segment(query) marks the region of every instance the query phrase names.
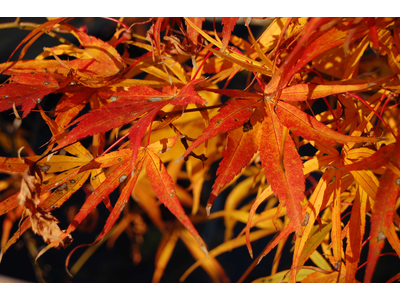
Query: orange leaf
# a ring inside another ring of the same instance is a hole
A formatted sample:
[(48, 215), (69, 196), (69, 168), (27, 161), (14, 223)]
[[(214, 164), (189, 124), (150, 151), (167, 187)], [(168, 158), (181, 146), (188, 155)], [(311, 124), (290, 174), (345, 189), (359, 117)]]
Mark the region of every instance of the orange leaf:
[(342, 175), (342, 171), (336, 169), (335, 176), (335, 180), (334, 184), (335, 186), (333, 203), (332, 214), (332, 230), (331, 234), (332, 244), (333, 253), (335, 262), (334, 263), (334, 269), (339, 270), (342, 259), (341, 258), (342, 249), (341, 228), (341, 189)]
[(393, 155), (394, 148), (395, 144), (390, 144), (381, 148), (373, 154), (365, 158), (358, 162), (352, 164), (348, 164), (344, 166), (348, 171), (361, 170), (367, 169), (371, 170), (380, 168), (382, 166), (386, 165), (390, 160)]
[(302, 211), (300, 202), (304, 200), (305, 181), (303, 173), (303, 165), (300, 156), (296, 150), (293, 141), (289, 135), (284, 145), (283, 158), (283, 165), (281, 164), (282, 142), (282, 126), (278, 118), (274, 112), (274, 108), (272, 103), (268, 103), (268, 110), (262, 124), (261, 135), (259, 141), (260, 157), (267, 179), (270, 184), (275, 195), (277, 195), (281, 204), (287, 207), (288, 216), (293, 220), (294, 227), (298, 236), (301, 236), (302, 228)]
[(196, 103), (204, 105), (206, 102), (206, 100), (199, 96), (196, 91), (195, 92), (194, 86), (200, 82), (204, 81), (204, 79), (198, 79), (191, 81), (184, 86), (179, 92), (175, 99), (171, 101), (171, 104), (174, 105), (179, 106), (183, 106), (192, 103)]
[(394, 76), (390, 76), (379, 79), (369, 80), (360, 82), (352, 80), (335, 82), (331, 82), (328, 84), (320, 85), (309, 83), (311, 84), (299, 84), (293, 85), (282, 90), (280, 97), (281, 100), (290, 101), (303, 101), (312, 99), (316, 99), (328, 96), (330, 95), (343, 93), (353, 91), (358, 91), (365, 90), (372, 87), (377, 87), (381, 83), (388, 82), (386, 81)]
[(346, 254), (346, 277), (345, 281), (349, 283), (354, 282), (357, 268), (360, 259), (362, 240), (364, 235), (365, 229), (365, 212), (368, 198), (366, 192), (359, 188), (357, 192), (356, 197), (353, 203), (349, 225), (347, 241)]
[[(190, 39), (195, 46), (198, 42), (198, 40), (199, 32), (194, 29), (193, 27), (189, 26), (187, 26), (187, 34)], [(201, 29), (202, 28), (202, 24), (205, 20), (207, 18), (203, 17), (188, 17), (189, 20), (199, 28)], [(187, 22), (186, 23), (187, 25)]]
[[(389, 228), (392, 224), (399, 192), (400, 179), (397, 174), (393, 172), (390, 168), (387, 168), (385, 172), (381, 177), (379, 187), (377, 194), (380, 196), (375, 198), (376, 201), (372, 209), (371, 222), (371, 228), (368, 258), (368, 262), (365, 273), (364, 282), (371, 282), (373, 273), (379, 256), (384, 244)], [(394, 153), (394, 162), (398, 165), (400, 162), (400, 137), (398, 136), (395, 144)]]
[(229, 102), (219, 110), (219, 113), (210, 120), (210, 124), (185, 152), (182, 157), (185, 157), (191, 153), (191, 151), (207, 140), (215, 136), (219, 133), (224, 133), (230, 130), (232, 130), (241, 126), (250, 118), (253, 113), (253, 108), (257, 105), (257, 100), (234, 100)]
[(22, 106), (23, 113), (22, 118), (26, 117), (35, 106), (42, 101), (43, 97), (53, 92), (59, 88), (58, 82), (51, 75), (41, 74), (23, 74), (13, 77), (13, 82), (0, 87), (0, 112), (13, 108), (13, 105), (18, 106)]
[(158, 198), (185, 227), (195, 239), (198, 244), (204, 253), (208, 255), (207, 247), (190, 220), (185, 213), (181, 204), (176, 194), (175, 188), (171, 178), (167, 172), (164, 165), (158, 156), (150, 151), (146, 151), (146, 171), (149, 178), (152, 186)]
[(379, 41), (377, 29), (375, 18), (371, 17), (370, 17), (368, 18), (367, 18), (369, 33), (372, 44), (372, 48), (375, 50), (379, 51)]
[(96, 76), (109, 77), (113, 75), (118, 74), (125, 66), (124, 61), (115, 48), (109, 44), (93, 36), (89, 36), (84, 32), (76, 29), (71, 32), (79, 41), (89, 55), (94, 59), (93, 63), (88, 64), (84, 71), (91, 72), (96, 72)]
[[(381, 176), (379, 188), (377, 193), (378, 197), (376, 199), (371, 217), (371, 228), (368, 258), (367, 257), (368, 262), (364, 279), (365, 283), (371, 282), (373, 273), (379, 256), (384, 244), (389, 226), (393, 221), (393, 216), (398, 195), (400, 180), (397, 174), (393, 173), (390, 169), (386, 169), (385, 173)], [(400, 141), (395, 144), (398, 149), (397, 143), (400, 145)]]
[(348, 136), (340, 133), (329, 128), (325, 125), (318, 121), (312, 116), (307, 114), (301, 110), (290, 104), (280, 101), (279, 101), (275, 110), (282, 124), (292, 130), (295, 134), (304, 138), (322, 143), (327, 143), (333, 145), (337, 142), (340, 143), (356, 142), (354, 143), (373, 142), (378, 141), (380, 138), (373, 138), (352, 136)]
[(106, 223), (101, 232), (94, 243), (98, 242), (106, 236), (110, 231), (119, 217), (129, 199), (130, 199), (132, 191), (135, 185), (142, 167), (144, 161), (144, 157), (138, 156), (138, 160), (136, 162), (136, 169), (132, 172), (132, 176), (126, 185), (123, 189), (115, 205), (107, 219)]
[(217, 172), (217, 178), (213, 186), (212, 192), (207, 204), (207, 214), (210, 214), (211, 207), (214, 201), (217, 197), (221, 188), (222, 188), (234, 178), (243, 168), (247, 166), (257, 150), (257, 145), (256, 141), (258, 130), (252, 128), (250, 129), (244, 129), (248, 127), (244, 127), (235, 129), (229, 132), (227, 145), (222, 152), (223, 159), (220, 163)]
[(133, 168), (133, 163), (128, 163), (119, 165), (112, 173), (110, 173), (103, 183), (97, 188), (94, 191), (86, 200), (81, 208), (79, 212), (74, 218), (73, 222), (69, 225), (66, 231), (66, 235), (74, 231), (88, 214), (107, 196), (117, 188), (121, 183), (125, 181), (130, 174)]
[(19, 192), (15, 194), (0, 202), (0, 216), (14, 209), (19, 205), (18, 202), (18, 198)]
[(230, 37), (233, 30), (239, 17), (223, 17), (222, 20), (223, 30), (222, 34), (223, 34), (222, 44), (222, 48), (220, 50), (221, 52), (225, 52), (224, 51), (227, 46), (229, 42)]

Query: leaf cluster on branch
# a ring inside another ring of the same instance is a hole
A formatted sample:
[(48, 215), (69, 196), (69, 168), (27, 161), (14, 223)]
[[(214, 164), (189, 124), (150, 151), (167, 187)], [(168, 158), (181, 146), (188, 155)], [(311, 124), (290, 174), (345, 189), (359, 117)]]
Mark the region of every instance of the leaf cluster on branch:
[[(38, 256), (51, 248), (66, 247), (71, 244), (76, 229), (101, 204), (110, 211), (102, 230), (91, 246), (120, 233), (142, 216), (129, 209), (131, 197), (163, 235), (156, 258), (153, 282), (160, 280), (178, 239), (182, 240), (197, 262), (182, 275), (181, 281), (200, 265), (215, 282), (231, 280), (215, 257), (229, 250), (246, 245), (251, 258), (253, 254), (251, 242), (275, 234), (273, 239), (257, 257), (239, 281), (243, 281), (260, 260), (276, 248), (272, 272), (255, 282), (356, 282), (356, 272), (366, 264), (364, 282), (371, 282), (379, 256), (389, 254), (400, 255), (398, 196), (400, 180), (400, 154), (398, 94), (400, 87), (400, 18), (265, 18), (266, 25), (258, 38), (253, 35), (248, 17), (240, 25), (237, 18), (222, 18), (222, 31), (205, 29), (205, 18), (166, 18), (160, 17), (141, 22), (150, 26), (145, 36), (135, 33), (138, 22), (128, 27), (121, 18), (111, 39), (106, 42), (89, 34), (85, 27), (75, 28), (69, 18), (51, 18), (41, 25), (23, 26), (19, 20), (1, 27), (18, 27), (31, 30), (14, 51), (20, 50), (19, 57), (0, 64), (0, 73), (10, 77), (0, 87), (0, 113), (13, 112), (16, 119), (23, 121), (30, 114), (39, 114), (53, 135), (39, 156), (28, 147), (17, 157), (0, 157), (0, 173), (21, 175), (4, 181), (11, 191), (11, 180), (21, 181), (20, 189), (0, 199), (0, 215), (6, 214), (1, 243), (1, 256), (28, 229), (41, 236), (47, 245)], [(85, 188), (91, 190), (67, 228), (60, 229), (51, 211), (59, 208), (77, 191)], [(215, 218), (224, 218), (226, 242), (210, 250), (194, 225)], [(61, 43), (57, 46), (47, 47), (34, 60), (23, 60), (32, 43), (46, 33)], [(208, 173), (214, 162), (219, 162), (216, 178), (206, 206), (201, 205), (201, 192)], [(291, 269), (278, 271), (282, 251), (292, 234), (294, 243)], [(53, 111), (44, 111), (42, 104), (48, 94), (62, 94)], [(213, 211), (213, 202), (222, 200), (219, 193), (230, 188), (223, 210)], [(177, 219), (172, 223), (163, 219), (159, 204), (164, 205)], [(240, 76), (246, 80), (246, 89), (237, 89), (231, 81)], [(242, 25), (249, 34), (245, 37), (235, 36), (234, 29)], [(131, 58), (129, 48), (140, 48), (145, 54)], [(75, 45), (58, 34), (71, 34), (80, 43)], [(361, 261), (361, 251), (368, 244), (368, 260)], [(119, 190), (118, 200), (113, 204), (109, 196), (114, 190)], [(20, 218), (18, 231), (11, 235), (11, 225)], [(385, 243), (389, 243), (394, 252), (381, 253)], [(241, 205), (245, 196), (256, 195), (249, 204)], [(237, 224), (242, 224), (240, 236), (232, 235)], [(323, 101), (324, 109), (314, 113), (315, 106)], [(302, 150), (312, 148), (312, 155), (301, 155)], [(189, 187), (181, 186), (180, 179), (189, 181)], [(399, 274), (386, 280), (393, 281), (400, 279)], [(6, 149), (8, 141), (0, 139)]]

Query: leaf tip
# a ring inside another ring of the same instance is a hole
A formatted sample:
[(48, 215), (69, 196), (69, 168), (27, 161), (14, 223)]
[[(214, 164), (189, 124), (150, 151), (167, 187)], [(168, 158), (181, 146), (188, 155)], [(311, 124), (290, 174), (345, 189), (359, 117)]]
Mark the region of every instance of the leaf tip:
[(209, 254), (207, 249), (205, 245), (200, 245), (201, 250), (203, 251), (207, 258), (209, 258)]
[(182, 156), (176, 160), (175, 163), (175, 164), (178, 163), (183, 159), (184, 159), (184, 156)]
[(211, 210), (212, 206), (213, 205), (209, 204), (206, 206), (206, 209), (207, 217), (211, 216), (210, 215)]
[(263, 255), (258, 259), (257, 264), (258, 265), (264, 257), (264, 255)]

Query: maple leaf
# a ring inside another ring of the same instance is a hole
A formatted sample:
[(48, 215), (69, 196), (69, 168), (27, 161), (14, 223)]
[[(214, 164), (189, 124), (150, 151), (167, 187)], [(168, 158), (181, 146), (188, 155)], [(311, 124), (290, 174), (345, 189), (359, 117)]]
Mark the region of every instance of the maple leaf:
[(322, 143), (327, 143), (332, 145), (336, 143), (346, 143), (353, 142), (357, 143), (370, 142), (374, 142), (380, 140), (379, 138), (375, 138), (351, 136), (344, 135), (327, 127), (327, 126), (316, 120), (313, 116), (309, 115), (292, 105), (281, 101), (279, 101), (275, 109), (275, 111), (283, 125), (289, 128), (297, 135), (310, 140), (316, 140)]
[(178, 94), (171, 102), (172, 105), (176, 105), (183, 106), (187, 104), (193, 103), (197, 103), (203, 105), (206, 103), (206, 100), (202, 98), (198, 95), (194, 89), (194, 85), (198, 84), (198, 83), (203, 81), (205, 79), (197, 79), (192, 81), (187, 84), (182, 88), (180, 90)]
[(233, 180), (233, 179), (243, 168), (247, 166), (257, 150), (258, 146), (256, 142), (259, 126), (255, 128), (249, 122), (248, 124), (230, 131), (228, 134), (228, 139), (227, 144), (222, 153), (223, 160), (220, 163), (217, 172), (218, 176), (213, 186), (212, 192), (207, 204), (206, 210), (208, 215), (210, 215), (211, 206), (217, 197), (221, 188)]
[[(288, 215), (293, 221), (297, 235), (301, 237), (302, 231), (302, 222), (301, 203), (304, 198), (305, 181), (302, 169), (303, 165), (300, 157), (289, 134), (283, 144), (283, 128), (278, 118), (275, 113), (272, 103), (268, 103), (266, 110), (259, 141), (260, 154), (262, 165), (265, 170), (266, 176), (268, 181), (271, 185), (273, 191), (279, 198), (280, 203), (284, 206), (287, 206), (287, 211)], [(283, 152), (282, 164), (280, 158)], [(282, 151), (282, 146), (285, 149)]]
[[(364, 282), (371, 282), (372, 276), (380, 253), (382, 249), (391, 224), (392, 223), (399, 191), (400, 179), (399, 175), (393, 172), (391, 168), (387, 168), (381, 178), (379, 188), (377, 194), (380, 196), (376, 198), (376, 201), (372, 210), (371, 221), (371, 231), (370, 235), (371, 237), (369, 245), (368, 262), (364, 278)], [(393, 159), (398, 166), (400, 162), (400, 138), (397, 136), (394, 148)]]
[(13, 76), (10, 84), (0, 86), (0, 112), (10, 109), (16, 106), (22, 106), (23, 113), (22, 118), (26, 117), (35, 106), (43, 100), (43, 97), (53, 92), (59, 88), (58, 82), (53, 76), (45, 74), (23, 74), (25, 75)]
[[(189, 26), (187, 26), (187, 34), (190, 39), (192, 42), (192, 43), (196, 45), (198, 43), (198, 39), (199, 33), (193, 27)], [(202, 23), (204, 22), (206, 18), (204, 17), (189, 17), (188, 19), (194, 24), (198, 27), (200, 28), (202, 27)]]
[(171, 212), (185, 227), (191, 234), (195, 239), (204, 253), (208, 256), (207, 248), (203, 240), (200, 236), (190, 220), (185, 213), (176, 195), (176, 191), (173, 185), (171, 178), (166, 171), (165, 167), (161, 160), (158, 157), (158, 156), (150, 151), (146, 151), (146, 171), (149, 178), (151, 182), (153, 188), (157, 195), (159, 199)]
[(228, 17), (224, 17), (222, 18), (223, 30), (223, 35), (221, 52), (223, 52), (227, 46), (229, 42), (230, 37), (233, 30), (239, 17), (234, 17), (226, 18)]
[[(152, 100), (157, 96), (161, 96), (163, 94), (152, 88), (136, 87), (121, 93), (116, 92), (110, 96), (111, 102), (106, 105), (93, 110), (74, 121), (69, 126), (79, 123), (76, 127), (71, 130), (66, 138), (59, 142), (58, 146), (54, 150), (60, 149), (71, 143), (86, 137), (99, 133), (105, 132), (133, 121), (152, 109), (154, 107), (158, 107), (161, 105), (157, 103), (161, 98), (158, 97), (156, 102)], [(104, 93), (98, 93), (104, 96)], [(96, 119), (96, 123), (92, 121)], [(163, 100), (164, 106), (166, 103)]]
[[(28, 150), (28, 157), (0, 157), (0, 172), (13, 175), (0, 180), (0, 215), (7, 213), (3, 227), (1, 256), (30, 227), (49, 244), (39, 255), (51, 248), (67, 244), (76, 229), (102, 201), (110, 213), (93, 245), (110, 237), (111, 245), (132, 220), (132, 213), (125, 210), (123, 221), (116, 223), (131, 195), (141, 209), (134, 211), (136, 221), (144, 211), (163, 235), (157, 253), (153, 280), (159, 282), (179, 238), (197, 261), (181, 276), (182, 281), (198, 266), (202, 266), (213, 281), (230, 281), (215, 256), (245, 244), (253, 257), (251, 242), (281, 230), (240, 279), (241, 283), (259, 261), (276, 246), (271, 275), (256, 281), (356, 282), (357, 272), (364, 263), (362, 255), (363, 236), (371, 221), (369, 248), (364, 281), (370, 283), (386, 238), (396, 254), (400, 256), (400, 242), (395, 229), (400, 219), (395, 210), (398, 194), (400, 157), (398, 132), (397, 93), (399, 89), (399, 20), (395, 18), (306, 18), (275, 18), (256, 39), (248, 27), (248, 37), (232, 34), (238, 18), (222, 18), (222, 32), (203, 30), (204, 18), (153, 18), (135, 24), (153, 23), (145, 38), (133, 31), (140, 26), (126, 26), (121, 18), (111, 41), (103, 41), (68, 24), (68, 18), (57, 18), (40, 25), (17, 21), (11, 26), (31, 31), (15, 50), (20, 49), (19, 61), (0, 63), (0, 73), (10, 76), (6, 84), (0, 86), (0, 112), (13, 109), (17, 118), (20, 109), (24, 119), (47, 94), (62, 93), (62, 98), (47, 112), (38, 104), (38, 117), (48, 125), (53, 136), (40, 156)], [(50, 212), (60, 207), (81, 187), (92, 192), (64, 233)], [(225, 222), (225, 242), (209, 251), (193, 224), (221, 216)], [(202, 189), (210, 167), (220, 159), (216, 177), (206, 208), (207, 216), (200, 211)], [(12, 133), (0, 131), (0, 143), (6, 151), (13, 151), (24, 145), (16, 121)], [(46, 48), (33, 60), (22, 60), (28, 50), (45, 33), (61, 44)], [(293, 232), (294, 249), (291, 270), (277, 272), (283, 250)], [(225, 201), (224, 209), (210, 214), (211, 207), (221, 191), (238, 178), (245, 179), (234, 187)], [(329, 109), (316, 115), (307, 113), (318, 98), (323, 98)], [(172, 228), (162, 217), (159, 202), (163, 203), (177, 219)], [(244, 90), (230, 88), (235, 77), (240, 80), (242, 71), (250, 74)], [(28, 215), (10, 239), (10, 230), (22, 212), (24, 206)], [(130, 57), (132, 46), (148, 52), (138, 57)], [(73, 45), (58, 33), (68, 34), (78, 39), (79, 45)], [(242, 205), (243, 199), (257, 192), (253, 205)], [(120, 186), (120, 194), (116, 202), (111, 202), (109, 195)], [(231, 239), (237, 224), (245, 227), (238, 237)], [(204, 153), (197, 155), (193, 152), (204, 142)], [(91, 142), (86, 149), (79, 141), (88, 137)], [(23, 174), (20, 192), (15, 187), (20, 180), (16, 173)], [(368, 56), (369, 45), (380, 56)], [(180, 185), (180, 179), (187, 179), (190, 185), (186, 188)], [(232, 98), (221, 104), (220, 94)], [(266, 205), (262, 212), (256, 213), (262, 202)], [(220, 90), (215, 84), (223, 82), (224, 87)], [(388, 282), (395, 281), (400, 276), (394, 275)], [(191, 209), (191, 217), (182, 208)], [(88, 244), (73, 248), (68, 257), (77, 249)], [(82, 110), (90, 105), (90, 113)]]
[(219, 133), (223, 133), (241, 126), (248, 121), (253, 113), (253, 108), (257, 106), (257, 100), (238, 100), (236, 101), (230, 101), (219, 110), (219, 114), (212, 118), (209, 125), (203, 132), (201, 136), (199, 136), (185, 152), (182, 157), (186, 157), (194, 149), (207, 140), (215, 136)]

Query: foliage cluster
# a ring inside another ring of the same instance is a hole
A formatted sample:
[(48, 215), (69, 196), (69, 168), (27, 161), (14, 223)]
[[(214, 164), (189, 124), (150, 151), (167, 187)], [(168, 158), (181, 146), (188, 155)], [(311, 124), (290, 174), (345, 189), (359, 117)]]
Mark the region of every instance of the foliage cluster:
[[(159, 282), (177, 242), (180, 238), (196, 261), (182, 276), (182, 282), (196, 267), (202, 267), (214, 282), (229, 281), (227, 274), (216, 258), (220, 254), (245, 245), (253, 258), (252, 243), (266, 236), (274, 236), (239, 281), (243, 281), (259, 262), (274, 249), (275, 255), (271, 272), (255, 282), (355, 282), (358, 269), (366, 267), (363, 282), (371, 282), (379, 257), (383, 255), (400, 255), (398, 196), (400, 181), (400, 154), (398, 94), (400, 87), (400, 20), (396, 18), (289, 18), (260, 19), (267, 24), (259, 37), (254, 36), (249, 25), (252, 19), (222, 18), (222, 31), (203, 29), (205, 18), (149, 18), (145, 23), (151, 25), (144, 35), (135, 33), (137, 22), (128, 27), (121, 18), (111, 39), (104, 41), (90, 35), (85, 27), (77, 28), (71, 25), (69, 18), (50, 18), (43, 24), (22, 24), (19, 19), (2, 27), (17, 27), (31, 31), (18, 47), (19, 57), (0, 64), (0, 73), (10, 77), (0, 87), (0, 112), (15, 114), (15, 129), (31, 113), (39, 114), (52, 133), (41, 154), (35, 154), (21, 134), (12, 142), (3, 131), (0, 140), (3, 149), (18, 148), (18, 157), (0, 157), (0, 172), (10, 175), (1, 181), (0, 215), (5, 214), (1, 244), (1, 256), (28, 229), (41, 236), (47, 245), (38, 256), (52, 248), (66, 247), (72, 243), (74, 231), (102, 204), (110, 211), (104, 226), (94, 243), (73, 247), (66, 263), (77, 248), (117, 238), (125, 229), (139, 237), (145, 230), (142, 215), (146, 215), (162, 234), (155, 262), (154, 282)], [(213, 249), (209, 249), (194, 225), (223, 217), (225, 228), (225, 242)], [(61, 229), (51, 211), (58, 209), (80, 189), (87, 191), (86, 198), (66, 229)], [(42, 35), (49, 35), (61, 43), (47, 48), (33, 60), (23, 60), (30, 46)], [(200, 202), (203, 186), (212, 166), (218, 162), (217, 177), (206, 205)], [(291, 269), (278, 271), (284, 246), (293, 242)], [(62, 95), (52, 110), (43, 110), (42, 103), (50, 93)], [(224, 189), (228, 194), (223, 210), (213, 211), (212, 206)], [(159, 205), (164, 205), (175, 217), (174, 221), (165, 220)], [(246, 89), (237, 89), (232, 83), (239, 76), (246, 81)], [(246, 28), (248, 35), (242, 38), (233, 33), (238, 26)], [(143, 55), (133, 58), (128, 50), (133, 47), (141, 48)], [(362, 247), (369, 247), (366, 261), (361, 260)], [(72, 43), (62, 35), (73, 35), (79, 44)], [(392, 248), (392, 252), (381, 253), (385, 242)], [(118, 190), (117, 202), (110, 201), (110, 194)], [(12, 226), (19, 220), (18, 230), (11, 234)], [(392, 282), (400, 278), (399, 273), (388, 280)], [(238, 236), (233, 231), (239, 226), (242, 230)]]

